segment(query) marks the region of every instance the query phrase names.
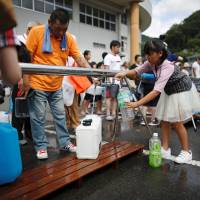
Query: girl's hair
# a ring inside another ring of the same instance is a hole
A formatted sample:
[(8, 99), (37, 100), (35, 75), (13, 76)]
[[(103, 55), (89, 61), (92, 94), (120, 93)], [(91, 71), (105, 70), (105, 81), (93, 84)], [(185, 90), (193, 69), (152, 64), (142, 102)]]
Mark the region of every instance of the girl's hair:
[(160, 59), (159, 65), (163, 63), (163, 62), (167, 57), (168, 55), (167, 44), (166, 44), (159, 39), (155, 38), (153, 39), (152, 39), (146, 42), (144, 46), (144, 53), (145, 55), (149, 55), (154, 52), (158, 53), (162, 51), (163, 54), (161, 58)]

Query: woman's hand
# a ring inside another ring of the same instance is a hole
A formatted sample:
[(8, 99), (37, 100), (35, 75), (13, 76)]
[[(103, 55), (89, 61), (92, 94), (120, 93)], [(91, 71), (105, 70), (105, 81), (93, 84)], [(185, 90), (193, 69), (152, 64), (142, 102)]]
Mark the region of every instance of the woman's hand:
[(118, 73), (115, 75), (115, 77), (118, 81), (119, 80), (123, 79), (127, 74), (128, 73), (123, 71)]
[(139, 102), (126, 102), (125, 104), (127, 108), (137, 108), (139, 106), (138, 103)]

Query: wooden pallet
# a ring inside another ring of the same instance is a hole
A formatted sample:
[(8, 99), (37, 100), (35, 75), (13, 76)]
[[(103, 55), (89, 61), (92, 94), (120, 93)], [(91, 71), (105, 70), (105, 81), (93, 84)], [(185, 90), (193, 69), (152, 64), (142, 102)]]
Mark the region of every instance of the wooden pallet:
[(36, 168), (29, 170), (23, 172), (22, 177), (18, 178), (16, 182), (5, 186), (0, 186), (0, 200), (9, 199), (27, 199), (29, 200), (34, 199), (38, 199), (47, 195), (48, 194), (73, 182), (79, 180), (83, 177), (109, 164), (114, 163), (124, 157), (137, 152), (142, 151), (144, 145), (133, 144), (123, 141), (111, 142), (113, 143), (106, 144), (102, 147), (101, 152), (98, 159), (92, 160), (85, 160), (77, 159), (75, 155), (71, 155), (47, 164), (42, 165)]

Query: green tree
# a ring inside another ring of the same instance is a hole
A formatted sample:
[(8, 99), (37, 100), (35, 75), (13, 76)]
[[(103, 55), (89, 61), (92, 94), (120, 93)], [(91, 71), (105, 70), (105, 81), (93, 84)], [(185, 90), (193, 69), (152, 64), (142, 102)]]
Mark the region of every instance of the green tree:
[(166, 33), (166, 41), (170, 50), (178, 54), (179, 55), (187, 55), (185, 54), (191, 55), (200, 53), (200, 27), (199, 29), (200, 23), (200, 10), (197, 11), (192, 14), (192, 15), (185, 19), (183, 21), (181, 24), (174, 24)]

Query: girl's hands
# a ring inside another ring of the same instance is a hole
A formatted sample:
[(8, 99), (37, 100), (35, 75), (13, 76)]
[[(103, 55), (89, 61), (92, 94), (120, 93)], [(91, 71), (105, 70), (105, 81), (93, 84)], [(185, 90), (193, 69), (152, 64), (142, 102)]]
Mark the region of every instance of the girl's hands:
[(139, 106), (138, 103), (139, 102), (126, 102), (125, 104), (127, 108), (137, 108)]

